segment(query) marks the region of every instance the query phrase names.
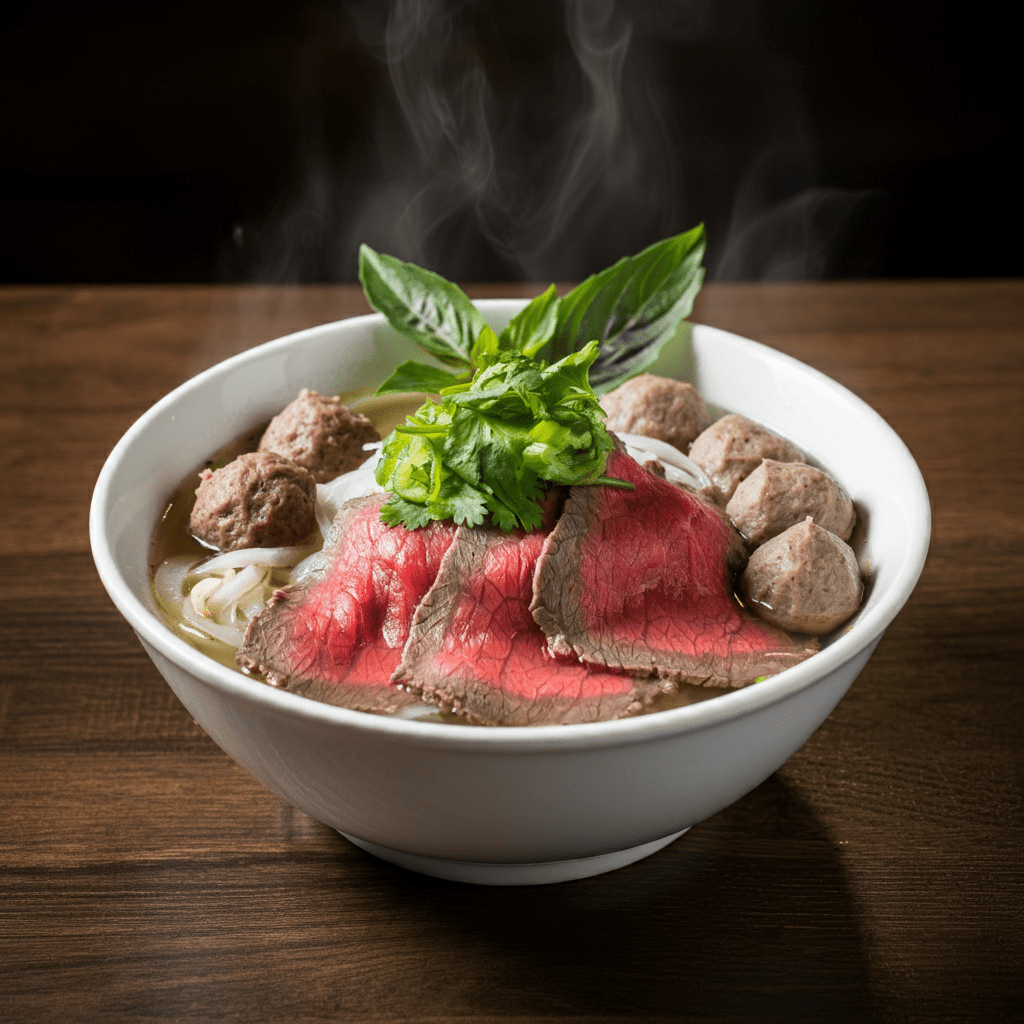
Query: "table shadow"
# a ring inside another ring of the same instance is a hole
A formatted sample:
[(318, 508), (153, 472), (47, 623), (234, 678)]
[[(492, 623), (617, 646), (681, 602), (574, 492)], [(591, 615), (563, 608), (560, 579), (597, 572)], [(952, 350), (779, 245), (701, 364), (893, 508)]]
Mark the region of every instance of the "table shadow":
[(437, 969), (447, 977), (453, 999), (446, 1012), (532, 1016), (563, 1015), (624, 1019), (654, 1016), (705, 1021), (872, 1022), (879, 1019), (872, 1003), (863, 937), (837, 846), (793, 788), (777, 774), (735, 804), (697, 826), (665, 850), (637, 864), (595, 878), (547, 886), (506, 888), (473, 886), (430, 879), (381, 863), (378, 914), (403, 916), (410, 927), (421, 926), (437, 953)]

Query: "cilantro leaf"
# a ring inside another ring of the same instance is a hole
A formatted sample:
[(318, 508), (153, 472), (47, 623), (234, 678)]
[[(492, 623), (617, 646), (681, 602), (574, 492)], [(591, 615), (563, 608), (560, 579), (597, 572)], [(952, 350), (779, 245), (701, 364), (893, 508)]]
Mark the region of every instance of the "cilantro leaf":
[(408, 501), (396, 495), (392, 495), (391, 499), (381, 508), (381, 520), (388, 526), (403, 526), (411, 530), (425, 526), (431, 521), (428, 506)]
[(600, 351), (594, 342), (551, 367), (518, 353), (499, 352), (471, 383), (460, 383), (440, 391), (441, 403), (428, 401), (385, 439), (376, 472), (376, 481), (394, 495), (384, 507), (385, 522), (415, 528), (431, 520), (455, 519), (457, 523), (479, 524), (489, 512), (494, 523), (505, 532), (519, 526), (528, 531), (540, 527), (543, 518), (539, 503), (546, 483), (583, 484), (600, 481), (613, 443), (601, 421), (604, 415), (587, 380), (587, 370)]

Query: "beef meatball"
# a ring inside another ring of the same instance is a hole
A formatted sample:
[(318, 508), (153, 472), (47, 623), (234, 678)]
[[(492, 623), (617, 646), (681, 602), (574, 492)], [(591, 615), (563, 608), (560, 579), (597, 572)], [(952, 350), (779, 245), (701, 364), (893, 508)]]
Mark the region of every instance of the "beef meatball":
[(785, 463), (766, 458), (750, 475), (740, 482), (726, 507), (726, 513), (751, 547), (756, 547), (810, 516), (818, 526), (830, 531), (844, 541), (851, 536), (856, 518), (852, 501), (827, 473), (808, 464), (796, 462)]
[(832, 533), (815, 525), (809, 516), (801, 523), (793, 526), (761, 546), (752, 554), (740, 581), (740, 589), (745, 598), (765, 620), (785, 630), (814, 634), (830, 632), (851, 617), (858, 610), (863, 594), (863, 586), (852, 548)]
[(352, 411), (338, 400), (304, 388), (298, 397), (270, 422), (259, 444), (259, 450), (278, 454), (311, 472), (317, 483), (324, 483), (361, 465), (367, 457), (363, 444), (380, 441), (380, 436), (368, 418)]
[(189, 526), (192, 534), (201, 541), (222, 551), (251, 547), (271, 547), (295, 545), (310, 537), (317, 528), (315, 509), (316, 483), (311, 472), (270, 451), (243, 454), (221, 469), (202, 473)]
[(804, 456), (793, 444), (775, 435), (756, 423), (737, 414), (729, 414), (718, 420), (700, 434), (691, 446), (689, 457), (707, 473), (726, 501), (732, 497), (739, 483), (753, 472), (763, 459), (770, 458), (782, 462), (801, 462)]
[(698, 435), (710, 425), (711, 417), (703, 398), (691, 384), (649, 374), (642, 374), (628, 381), (601, 398), (600, 403), (607, 414), (606, 427), (610, 430), (643, 435), (663, 440), (684, 452)]

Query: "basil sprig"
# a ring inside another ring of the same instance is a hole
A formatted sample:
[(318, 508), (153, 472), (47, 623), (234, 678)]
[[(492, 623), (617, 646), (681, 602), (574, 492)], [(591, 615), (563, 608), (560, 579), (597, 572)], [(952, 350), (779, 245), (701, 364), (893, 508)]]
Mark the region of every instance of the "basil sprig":
[(674, 336), (683, 320), (689, 315), (704, 278), (705, 231), (702, 224), (688, 232), (665, 239), (585, 280), (562, 298), (558, 308), (556, 332), (548, 348), (540, 354), (552, 361), (597, 339), (601, 352), (590, 372), (591, 384), (599, 394), (608, 392), (653, 365), (665, 341)]
[(704, 228), (700, 226), (625, 258), (559, 297), (553, 285), (530, 302), (496, 335), (463, 291), (438, 275), (362, 246), (360, 252), (360, 279), (369, 302), (397, 331), (417, 342), (445, 367), (406, 361), (379, 387), (377, 394), (418, 391), (441, 396), (440, 404), (429, 401), (386, 439), (375, 478), (393, 494), (381, 512), (386, 523), (414, 528), (439, 518), (478, 526), (489, 512), (502, 529), (538, 527), (543, 483), (628, 485), (602, 476), (612, 444), (596, 397), (648, 368), (691, 310), (703, 279)]
[(379, 254), (363, 243), (360, 249), (359, 276), (367, 299), (373, 308), (382, 313), (396, 330), (415, 341), (444, 363), (468, 365), (473, 344), (486, 322), (472, 302), (458, 286), (431, 272), (410, 263), (404, 263), (384, 254)]

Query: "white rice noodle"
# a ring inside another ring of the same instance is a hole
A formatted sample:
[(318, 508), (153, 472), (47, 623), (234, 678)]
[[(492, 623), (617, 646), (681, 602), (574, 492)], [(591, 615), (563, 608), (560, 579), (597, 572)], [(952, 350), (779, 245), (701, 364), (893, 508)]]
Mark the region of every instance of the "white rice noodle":
[[(221, 586), (223, 578), (210, 575), (199, 580), (192, 588), (188, 595), (188, 599), (197, 612), (201, 615), (208, 615), (207, 599)], [(234, 576), (234, 570), (229, 570), (230, 574)]]
[(231, 621), (236, 617), (233, 613), (241, 599), (263, 585), (269, 574), (267, 568), (250, 565), (237, 574), (227, 579), (207, 598), (206, 606), (210, 616), (222, 622)]
[(289, 582), (294, 583), (299, 581), (318, 569), (325, 566), (325, 557), (322, 550), (318, 550), (304, 559), (293, 568), (289, 576)]
[(266, 607), (266, 584), (270, 575), (270, 566), (247, 565), (238, 573), (223, 567), (219, 571), (227, 574), (217, 588), (200, 604), (207, 614), (197, 610), (186, 588), (189, 578), (200, 574), (211, 581), (217, 577), (207, 574), (209, 562), (196, 567), (194, 554), (168, 558), (158, 567), (154, 576), (154, 591), (159, 601), (191, 627), (195, 632), (227, 643), (235, 647), (241, 644), (248, 622)]
[(254, 618), (266, 608), (265, 590), (261, 587), (253, 590), (244, 595), (239, 601), (237, 605), (237, 609), (245, 619), (250, 620)]
[(441, 709), (436, 706), (425, 704), (407, 706), (396, 711), (392, 717), (410, 720), (416, 720), (437, 714)]
[(196, 574), (205, 575), (229, 569), (241, 569), (252, 566), (281, 567), (294, 566), (313, 550), (310, 545), (300, 546), (256, 548), (247, 548), (228, 551), (202, 562), (192, 569), (189, 575)]
[(640, 462), (649, 461), (653, 458), (659, 460), (666, 468), (666, 478), (674, 482), (679, 482), (699, 490), (712, 487), (712, 483), (704, 470), (671, 444), (661, 440), (640, 435), (615, 432), (627, 448), (627, 453)]
[(158, 599), (172, 609), (178, 610), (184, 597), (184, 583), (197, 559), (194, 555), (184, 555), (166, 559), (157, 569), (154, 576), (154, 592)]
[(179, 605), (181, 617), (198, 631), (237, 647), (242, 643), (247, 623), (237, 622), (227, 626), (215, 620), (201, 615), (195, 610), (189, 600), (183, 600)]
[(316, 512), (322, 535), (326, 539), (335, 516), (342, 505), (352, 498), (371, 493), (384, 491), (376, 482), (374, 471), (379, 458), (380, 442), (375, 442), (373, 446), (374, 450), (370, 457), (357, 469), (341, 475), (326, 483), (317, 485)]

